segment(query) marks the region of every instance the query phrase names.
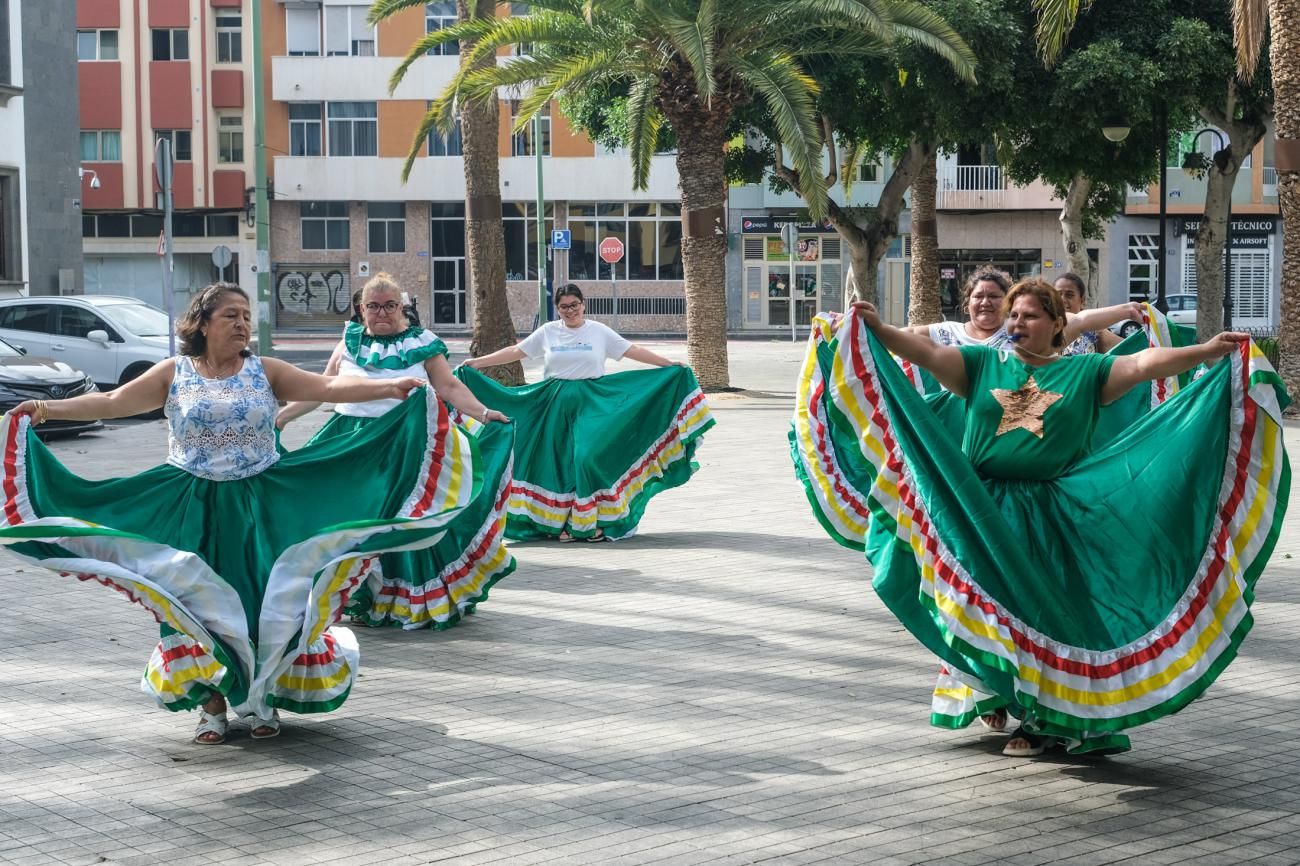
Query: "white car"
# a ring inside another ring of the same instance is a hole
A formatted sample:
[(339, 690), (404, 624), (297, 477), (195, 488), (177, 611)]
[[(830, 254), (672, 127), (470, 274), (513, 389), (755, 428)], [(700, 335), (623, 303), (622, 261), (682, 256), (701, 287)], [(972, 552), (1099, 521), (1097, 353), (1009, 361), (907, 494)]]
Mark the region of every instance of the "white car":
[(101, 295), (39, 296), (0, 300), (0, 338), (35, 356), (61, 361), (88, 374), (101, 389), (110, 389), (137, 377), (168, 355), (168, 323), (166, 313), (135, 298)]
[(1170, 322), (1183, 325), (1195, 326), (1197, 314), (1197, 295), (1189, 293), (1169, 294), (1166, 299), (1168, 307), (1167, 318)]

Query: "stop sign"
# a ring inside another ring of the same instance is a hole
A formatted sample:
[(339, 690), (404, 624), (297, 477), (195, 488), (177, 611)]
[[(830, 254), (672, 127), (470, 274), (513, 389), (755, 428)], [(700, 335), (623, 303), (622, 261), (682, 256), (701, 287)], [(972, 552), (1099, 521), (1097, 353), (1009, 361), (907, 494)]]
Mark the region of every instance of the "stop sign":
[(622, 241), (616, 237), (607, 237), (600, 242), (599, 249), (599, 256), (605, 262), (611, 264), (616, 263), (622, 259), (624, 255), (624, 245)]

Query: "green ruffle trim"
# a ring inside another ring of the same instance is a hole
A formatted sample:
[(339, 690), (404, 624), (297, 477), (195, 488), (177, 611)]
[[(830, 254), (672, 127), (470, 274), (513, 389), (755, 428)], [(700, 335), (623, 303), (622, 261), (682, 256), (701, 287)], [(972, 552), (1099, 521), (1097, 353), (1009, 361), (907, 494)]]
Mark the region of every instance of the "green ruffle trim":
[(399, 334), (387, 336), (379, 336), (367, 334), (362, 324), (349, 322), (346, 326), (343, 339), (347, 353), (358, 366), (390, 370), (407, 368), (422, 363), (432, 357), (450, 355), (446, 344), (429, 330), (418, 327), (411, 327)]

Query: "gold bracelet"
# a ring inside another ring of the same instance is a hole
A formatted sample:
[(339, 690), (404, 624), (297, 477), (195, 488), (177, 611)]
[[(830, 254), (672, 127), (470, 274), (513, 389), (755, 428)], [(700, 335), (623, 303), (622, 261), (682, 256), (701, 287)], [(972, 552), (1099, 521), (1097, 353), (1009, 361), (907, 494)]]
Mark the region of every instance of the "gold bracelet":
[(37, 400), (35, 403), (35, 410), (33, 414), (33, 418), (32, 423), (36, 425), (43, 424), (47, 418), (48, 410), (45, 400)]

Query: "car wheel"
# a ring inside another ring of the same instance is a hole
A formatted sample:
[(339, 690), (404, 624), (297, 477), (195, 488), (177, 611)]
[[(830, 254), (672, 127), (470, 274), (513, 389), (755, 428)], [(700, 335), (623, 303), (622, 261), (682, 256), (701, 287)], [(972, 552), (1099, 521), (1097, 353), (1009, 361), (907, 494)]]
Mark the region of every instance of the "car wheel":
[(1141, 325), (1135, 322), (1128, 322), (1123, 325), (1120, 333), (1122, 337), (1126, 338), (1141, 329)]

